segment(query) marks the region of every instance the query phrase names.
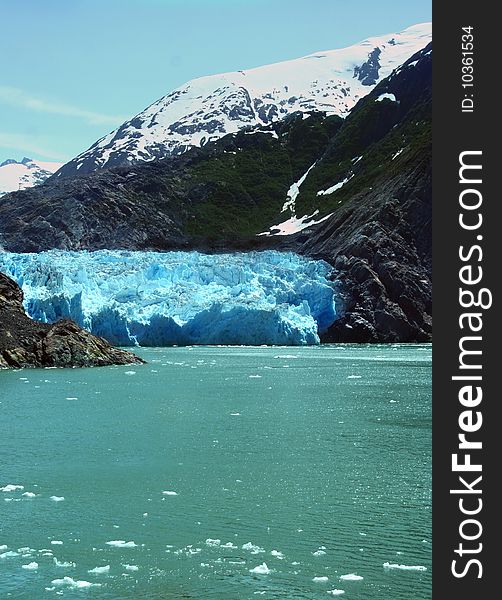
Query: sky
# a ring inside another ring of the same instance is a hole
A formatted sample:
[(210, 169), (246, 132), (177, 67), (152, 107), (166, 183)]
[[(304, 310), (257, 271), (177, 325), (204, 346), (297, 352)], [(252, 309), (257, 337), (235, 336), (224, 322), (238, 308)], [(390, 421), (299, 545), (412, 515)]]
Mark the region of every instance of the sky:
[(314, 52), (348, 46), (371, 36), (399, 31), (411, 25), (431, 20), (431, 0), (186, 0), (0, 0), (1, 24), (0, 46), (0, 163), (7, 158), (20, 159), (24, 157), (65, 162), (86, 149), (101, 137), (183, 83), (198, 76), (244, 69), (303, 56)]

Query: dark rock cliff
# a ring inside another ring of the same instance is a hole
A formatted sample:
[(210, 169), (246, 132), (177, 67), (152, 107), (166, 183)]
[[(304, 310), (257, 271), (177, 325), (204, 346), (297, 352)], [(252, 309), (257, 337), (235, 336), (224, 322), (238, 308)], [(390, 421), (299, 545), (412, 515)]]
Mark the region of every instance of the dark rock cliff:
[(85, 367), (96, 366), (138, 364), (144, 362), (132, 353), (114, 348), (103, 339), (92, 335), (69, 320), (62, 320), (50, 325), (34, 321), (26, 315), (23, 306), (23, 292), (15, 282), (0, 272), (0, 368), (47, 367)]

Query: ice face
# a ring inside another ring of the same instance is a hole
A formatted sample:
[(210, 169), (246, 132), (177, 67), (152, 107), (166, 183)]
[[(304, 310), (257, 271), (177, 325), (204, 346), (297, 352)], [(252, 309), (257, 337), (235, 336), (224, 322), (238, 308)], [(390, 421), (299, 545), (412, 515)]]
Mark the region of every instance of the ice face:
[(328, 279), (331, 268), (326, 262), (307, 259), (294, 254), (273, 251), (210, 255), (193, 252), (169, 252), (165, 253), (116, 251), (76, 252), (50, 251), (37, 254), (0, 253), (0, 270), (15, 279), (23, 288), (27, 313), (33, 318), (45, 322), (52, 322), (65, 317), (71, 318), (85, 328), (117, 345), (129, 346), (136, 345), (154, 346), (203, 344), (284, 345), (319, 344), (319, 334), (328, 328), (336, 318), (333, 283)]

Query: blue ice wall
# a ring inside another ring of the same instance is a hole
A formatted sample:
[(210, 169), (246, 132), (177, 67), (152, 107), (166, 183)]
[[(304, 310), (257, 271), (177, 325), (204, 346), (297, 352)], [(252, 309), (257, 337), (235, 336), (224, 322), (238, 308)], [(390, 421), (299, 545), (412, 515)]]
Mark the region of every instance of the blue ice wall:
[(328, 328), (336, 318), (333, 283), (328, 280), (331, 268), (327, 263), (308, 259), (294, 254), (273, 251), (210, 255), (194, 252), (170, 252), (166, 253), (115, 251), (77, 252), (50, 251), (38, 254), (0, 253), (0, 270), (14, 278), (24, 289), (26, 310), (34, 318), (48, 323), (68, 316), (87, 329), (117, 345), (128, 346), (137, 344), (151, 346), (203, 344), (286, 345), (319, 344), (319, 333)]

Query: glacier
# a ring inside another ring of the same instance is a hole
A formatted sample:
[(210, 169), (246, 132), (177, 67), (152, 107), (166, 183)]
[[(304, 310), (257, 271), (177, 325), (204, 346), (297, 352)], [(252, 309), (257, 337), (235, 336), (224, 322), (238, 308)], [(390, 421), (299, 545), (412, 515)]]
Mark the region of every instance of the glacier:
[(319, 335), (336, 320), (335, 285), (330, 279), (332, 267), (325, 262), (285, 252), (271, 251), (211, 255), (197, 252), (82, 251), (78, 252), (52, 250), (41, 253), (16, 253), (0, 252), (0, 270), (14, 279), (23, 288), (25, 309), (32, 318), (45, 322), (53, 322), (62, 318), (71, 318), (81, 326), (118, 346), (223, 345), (312, 345), (320, 343)]

